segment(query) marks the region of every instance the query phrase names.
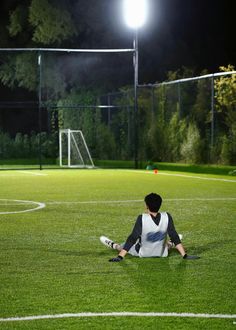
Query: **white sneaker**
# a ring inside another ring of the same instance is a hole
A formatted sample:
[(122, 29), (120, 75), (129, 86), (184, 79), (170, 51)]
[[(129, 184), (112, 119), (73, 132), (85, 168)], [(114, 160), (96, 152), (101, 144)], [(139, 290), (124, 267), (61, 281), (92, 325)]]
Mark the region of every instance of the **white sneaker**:
[(114, 249), (113, 244), (114, 246), (114, 242), (108, 238), (104, 236), (101, 236), (100, 239), (101, 243), (102, 243), (106, 246), (112, 249)]

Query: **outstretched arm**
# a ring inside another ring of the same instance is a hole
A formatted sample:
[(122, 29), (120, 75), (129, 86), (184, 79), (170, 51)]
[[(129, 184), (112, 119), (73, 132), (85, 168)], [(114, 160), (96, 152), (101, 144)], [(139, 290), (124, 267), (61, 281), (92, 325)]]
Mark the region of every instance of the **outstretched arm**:
[(193, 255), (188, 255), (185, 250), (182, 244), (183, 243), (180, 243), (176, 245), (176, 248), (183, 258), (184, 259), (198, 259), (201, 257)]
[(128, 252), (124, 249), (123, 249), (119, 252), (118, 256), (109, 260), (111, 262), (118, 262), (122, 260), (123, 260), (123, 259), (127, 253)]
[(133, 228), (132, 232), (127, 239), (125, 244), (124, 245), (123, 249), (121, 249), (117, 257), (113, 258), (108, 261), (113, 262), (118, 262), (122, 260), (126, 255), (129, 250), (137, 241), (141, 234), (142, 230), (142, 217), (143, 216), (139, 215), (136, 220), (136, 222)]
[(184, 256), (186, 253), (186, 252), (182, 244), (183, 243), (180, 243), (175, 246), (178, 251), (181, 255), (183, 258)]
[(188, 255), (187, 254), (176, 231), (175, 228), (173, 221), (173, 220), (170, 214), (168, 213), (169, 220), (168, 225), (168, 235), (169, 235), (171, 240), (175, 245), (176, 248), (180, 254), (183, 258), (184, 259), (198, 259), (201, 257)]

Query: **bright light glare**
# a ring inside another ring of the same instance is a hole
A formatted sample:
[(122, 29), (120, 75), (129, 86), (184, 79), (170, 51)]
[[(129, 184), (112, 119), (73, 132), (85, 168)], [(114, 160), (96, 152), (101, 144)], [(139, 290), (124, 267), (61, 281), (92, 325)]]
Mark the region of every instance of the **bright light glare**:
[(147, 19), (147, 0), (123, 0), (123, 5), (124, 15), (125, 21), (128, 26), (132, 28), (139, 28), (144, 25)]

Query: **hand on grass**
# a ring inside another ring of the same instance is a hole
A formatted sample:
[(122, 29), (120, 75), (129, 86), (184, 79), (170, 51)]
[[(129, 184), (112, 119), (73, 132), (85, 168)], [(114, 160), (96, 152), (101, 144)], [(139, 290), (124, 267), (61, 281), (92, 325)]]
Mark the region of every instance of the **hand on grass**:
[(117, 256), (117, 257), (110, 259), (109, 258), (109, 262), (119, 262), (123, 260), (123, 257), (121, 256)]
[(183, 257), (183, 259), (187, 259), (192, 260), (201, 258), (199, 256), (189, 255), (185, 254)]

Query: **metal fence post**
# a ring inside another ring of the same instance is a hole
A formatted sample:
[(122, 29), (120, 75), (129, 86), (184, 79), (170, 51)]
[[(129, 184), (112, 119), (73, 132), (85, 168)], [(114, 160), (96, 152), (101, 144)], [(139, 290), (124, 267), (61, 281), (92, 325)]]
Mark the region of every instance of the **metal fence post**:
[(214, 124), (215, 118), (214, 111), (215, 103), (214, 96), (215, 98), (214, 87), (214, 76), (212, 76), (211, 81), (211, 148), (213, 148), (214, 144), (214, 137), (215, 131), (214, 133), (215, 127), (215, 122)]
[(38, 73), (39, 77), (38, 92), (38, 115), (39, 133), (39, 162), (40, 170), (42, 170), (42, 140), (41, 136), (42, 130), (42, 58), (40, 50), (38, 53)]
[(109, 107), (108, 110), (108, 126), (110, 129), (111, 115), (111, 107), (110, 109), (111, 102), (111, 98), (110, 94), (108, 94), (107, 99), (107, 103)]
[(181, 84), (179, 81), (177, 87), (178, 85), (178, 96), (179, 110), (179, 117), (181, 120), (181, 88), (180, 84)]

